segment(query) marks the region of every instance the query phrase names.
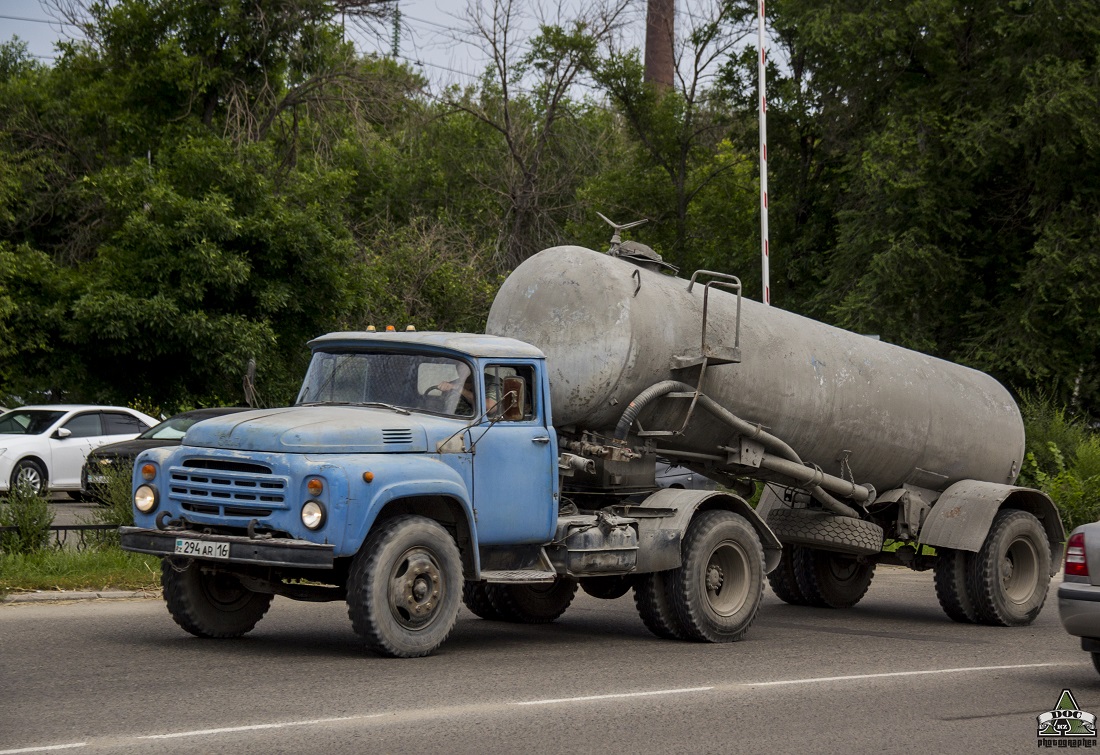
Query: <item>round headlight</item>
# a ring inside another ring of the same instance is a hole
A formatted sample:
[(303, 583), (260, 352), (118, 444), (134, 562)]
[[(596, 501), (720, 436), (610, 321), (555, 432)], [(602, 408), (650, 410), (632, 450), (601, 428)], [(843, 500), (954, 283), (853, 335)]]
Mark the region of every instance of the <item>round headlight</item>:
[(157, 501), (157, 495), (156, 491), (153, 487), (146, 485), (142, 485), (135, 490), (134, 497), (134, 503), (136, 508), (143, 513), (149, 513), (156, 507)]
[(304, 525), (311, 530), (317, 530), (324, 524), (325, 516), (325, 510), (323, 505), (319, 501), (309, 500), (303, 506), (301, 512), (301, 518)]

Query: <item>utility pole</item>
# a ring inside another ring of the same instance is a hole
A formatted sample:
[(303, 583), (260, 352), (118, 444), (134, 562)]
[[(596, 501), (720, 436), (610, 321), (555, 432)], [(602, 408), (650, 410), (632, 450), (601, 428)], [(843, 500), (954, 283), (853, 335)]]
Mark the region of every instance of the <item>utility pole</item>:
[(768, 220), (767, 146), (766, 129), (766, 92), (765, 88), (766, 68), (765, 25), (765, 0), (758, 0), (758, 67), (759, 89), (758, 97), (759, 111), (759, 151), (761, 226), (762, 300), (765, 305), (771, 304), (770, 281), (770, 246)]
[(660, 87), (672, 88), (674, 84), (674, 30), (675, 0), (648, 0), (646, 26), (645, 65), (644, 80)]

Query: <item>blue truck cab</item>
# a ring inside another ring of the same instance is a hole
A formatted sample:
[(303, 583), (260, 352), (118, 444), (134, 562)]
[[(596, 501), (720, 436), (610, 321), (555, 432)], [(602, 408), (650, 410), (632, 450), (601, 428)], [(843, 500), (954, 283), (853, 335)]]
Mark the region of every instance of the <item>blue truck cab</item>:
[[(672, 588), (655, 577), (638, 582), (638, 575), (670, 574), (685, 561), (680, 545), (698, 518), (710, 531), (718, 513), (750, 521), (738, 531), (747, 543), (711, 552), (710, 580), (728, 571), (739, 580), (730, 615), (710, 621), (722, 631), (694, 639), (739, 639), (756, 611), (763, 578), (764, 549), (777, 558), (779, 544), (765, 527), (741, 499), (722, 493), (660, 490), (654, 481), (654, 456), (584, 435), (567, 440), (573, 453), (561, 448), (553, 423), (544, 353), (527, 343), (506, 337), (440, 332), (332, 332), (310, 342), (312, 358), (295, 405), (216, 417), (191, 426), (179, 447), (147, 450), (136, 459), (133, 485), (135, 525), (120, 529), (123, 549), (162, 556), (162, 588), (170, 614), (183, 629), (201, 637), (235, 637), (250, 631), (267, 611), (275, 594), (306, 601), (345, 600), (354, 629), (371, 649), (388, 656), (411, 657), (430, 654), (452, 632), (461, 602), (482, 618), (538, 623), (558, 618), (581, 586), (597, 597), (616, 598), (635, 587), (643, 620), (658, 634), (684, 623), (672, 616)], [(578, 476), (577, 502), (562, 500), (562, 481)], [(706, 602), (707, 575), (684, 598)]]

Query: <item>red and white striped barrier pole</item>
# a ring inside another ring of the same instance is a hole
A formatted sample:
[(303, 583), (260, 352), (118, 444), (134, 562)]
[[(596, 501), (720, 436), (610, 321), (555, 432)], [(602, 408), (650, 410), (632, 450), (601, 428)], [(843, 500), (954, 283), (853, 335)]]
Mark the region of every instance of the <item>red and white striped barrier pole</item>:
[(760, 0), (758, 8), (758, 57), (759, 101), (759, 132), (761, 223), (762, 300), (765, 305), (771, 304), (770, 283), (768, 209), (767, 158), (765, 78), (766, 74), (765, 23), (765, 0)]

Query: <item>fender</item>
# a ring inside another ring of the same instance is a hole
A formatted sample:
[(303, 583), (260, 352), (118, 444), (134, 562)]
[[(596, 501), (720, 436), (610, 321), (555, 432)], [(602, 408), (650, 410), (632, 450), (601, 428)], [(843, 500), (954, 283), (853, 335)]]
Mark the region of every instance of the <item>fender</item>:
[(375, 478), (360, 495), (350, 501), (346, 529), (345, 546), (338, 555), (352, 555), (359, 550), (381, 513), (389, 505), (409, 498), (447, 498), (457, 503), (465, 519), (458, 527), (466, 526), (470, 538), (469, 553), (462, 553), (475, 575), (480, 573), (476, 525), (467, 485), (456, 470), (436, 458), (409, 454), (386, 454), (367, 459), (356, 457), (356, 468), (363, 469), (365, 460), (375, 474)]
[[(663, 489), (649, 496), (640, 504), (625, 507), (624, 515), (638, 518), (639, 538), (638, 573), (662, 571), (679, 567), (682, 563), (681, 540), (696, 512), (706, 510), (726, 510), (741, 515), (750, 523), (759, 536), (764, 549), (765, 562), (764, 567), (765, 573), (772, 571), (778, 563), (782, 552), (782, 545), (761, 517), (742, 498), (726, 492), (679, 489)], [(654, 510), (647, 514), (646, 509)]]
[(934, 504), (920, 532), (918, 542), (932, 546), (974, 552), (979, 550), (984, 542), (997, 512), (1002, 508), (1018, 509), (1030, 512), (1037, 517), (1044, 527), (1050, 544), (1052, 577), (1060, 569), (1065, 532), (1057, 508), (1045, 493), (1033, 489), (974, 480), (963, 480), (948, 487)]

